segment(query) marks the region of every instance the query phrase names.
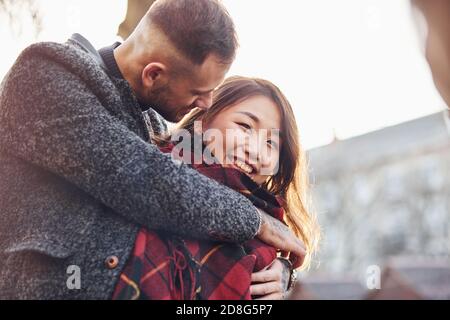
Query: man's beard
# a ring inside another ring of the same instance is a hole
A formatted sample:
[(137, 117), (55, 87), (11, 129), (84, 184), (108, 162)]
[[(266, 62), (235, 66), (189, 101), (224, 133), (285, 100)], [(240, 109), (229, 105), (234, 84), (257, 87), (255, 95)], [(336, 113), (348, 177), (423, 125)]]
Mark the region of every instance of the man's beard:
[(150, 107), (160, 114), (164, 119), (170, 122), (178, 122), (177, 110), (178, 108), (170, 106), (169, 97), (170, 93), (170, 89), (167, 85), (160, 88), (151, 90), (147, 93), (147, 97), (146, 101)]

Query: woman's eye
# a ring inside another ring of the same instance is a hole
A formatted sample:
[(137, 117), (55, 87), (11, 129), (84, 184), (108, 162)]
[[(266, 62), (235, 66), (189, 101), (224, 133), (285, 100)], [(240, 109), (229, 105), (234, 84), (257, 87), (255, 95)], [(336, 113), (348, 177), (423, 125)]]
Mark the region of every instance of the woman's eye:
[(247, 130), (251, 129), (251, 126), (245, 123), (236, 122), (238, 123), (235, 123), (242, 127), (246, 129)]
[(268, 140), (267, 143), (270, 147), (277, 148), (278, 146), (278, 145), (275, 141), (271, 140)]

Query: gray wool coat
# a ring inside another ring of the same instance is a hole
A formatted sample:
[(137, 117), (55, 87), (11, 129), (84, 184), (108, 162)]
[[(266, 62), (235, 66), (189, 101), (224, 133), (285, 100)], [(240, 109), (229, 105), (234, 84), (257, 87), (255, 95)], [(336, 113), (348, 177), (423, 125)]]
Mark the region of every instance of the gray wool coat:
[[(126, 80), (110, 77), (88, 52), (70, 40), (65, 43), (37, 43), (24, 50), (2, 82), (0, 89), (0, 299), (109, 299), (120, 274), (133, 248), (138, 228), (167, 231), (187, 237), (220, 240), (238, 243), (251, 239), (256, 234), (260, 221), (257, 213), (250, 201), (228, 188), (210, 180), (184, 165), (176, 164), (149, 142), (149, 134), (139, 104)], [(161, 130), (159, 116), (150, 109), (151, 130)], [(71, 265), (79, 269), (80, 288), (68, 286), (74, 274)]]

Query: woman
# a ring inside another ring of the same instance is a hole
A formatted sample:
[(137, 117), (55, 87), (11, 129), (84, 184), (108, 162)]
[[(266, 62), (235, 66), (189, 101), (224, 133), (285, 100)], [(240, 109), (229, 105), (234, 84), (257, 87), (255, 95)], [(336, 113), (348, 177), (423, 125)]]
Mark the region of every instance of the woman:
[[(308, 176), (304, 152), (300, 146), (295, 118), (290, 104), (278, 88), (266, 80), (238, 77), (228, 78), (214, 93), (213, 104), (209, 111), (195, 109), (181, 121), (170, 137), (154, 138), (164, 152), (171, 153), (173, 158), (182, 159), (203, 174), (244, 194), (259, 208), (286, 223), (306, 245), (307, 255), (302, 267), (307, 268), (319, 238), (318, 226), (308, 207)], [(271, 299), (279, 297), (280, 279), (278, 270), (280, 265), (288, 263), (287, 259), (279, 258), (275, 249), (255, 239), (241, 245), (184, 239), (172, 235), (141, 230), (137, 238), (135, 250), (122, 275), (114, 293), (113, 299), (249, 299), (261, 296)], [(199, 144), (194, 140), (199, 137), (203, 138)], [(258, 285), (250, 286), (256, 281), (264, 284)], [(190, 133), (187, 140), (185, 133)], [(180, 142), (179, 137), (185, 138)]]

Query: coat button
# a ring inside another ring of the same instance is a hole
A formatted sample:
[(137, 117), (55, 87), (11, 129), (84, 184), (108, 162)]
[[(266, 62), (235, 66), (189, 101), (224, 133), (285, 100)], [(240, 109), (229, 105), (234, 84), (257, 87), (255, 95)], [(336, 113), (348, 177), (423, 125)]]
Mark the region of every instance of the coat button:
[(112, 256), (107, 257), (105, 261), (105, 264), (108, 269), (114, 269), (118, 266), (119, 262), (119, 260), (117, 256), (112, 255)]

